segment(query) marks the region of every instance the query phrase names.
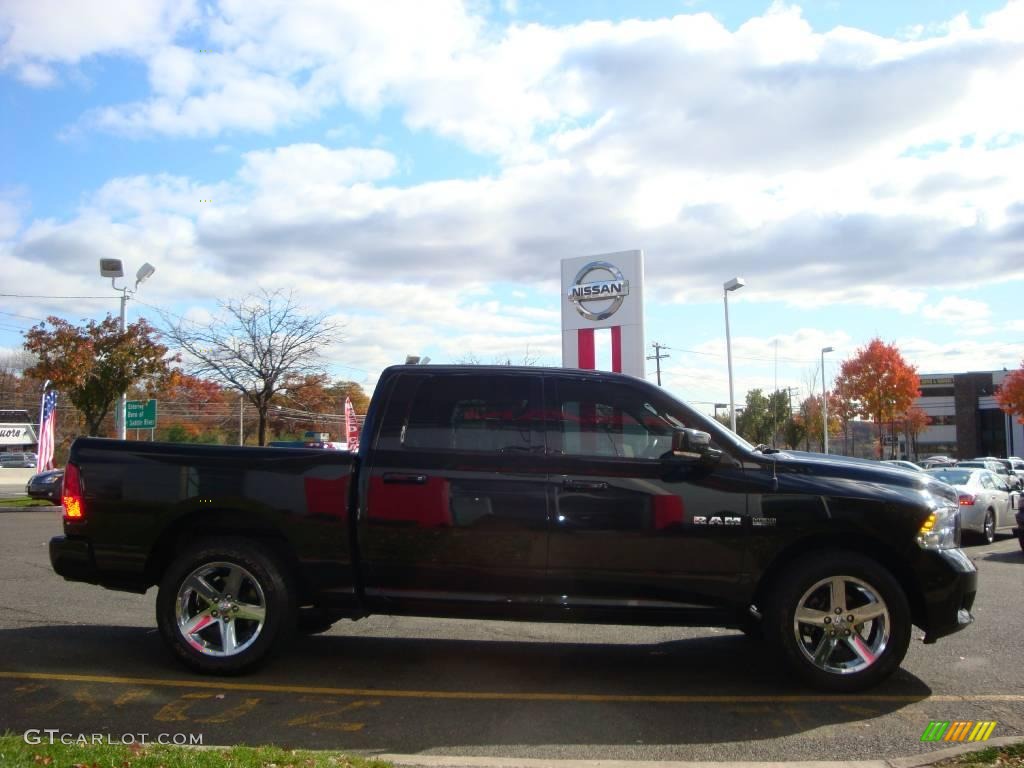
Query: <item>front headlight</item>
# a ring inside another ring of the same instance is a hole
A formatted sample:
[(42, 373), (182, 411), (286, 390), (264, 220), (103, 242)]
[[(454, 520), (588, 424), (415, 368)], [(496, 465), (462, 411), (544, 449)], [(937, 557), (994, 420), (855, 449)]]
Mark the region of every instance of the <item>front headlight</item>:
[(942, 503), (933, 509), (929, 516), (922, 525), (917, 536), (917, 543), (921, 548), (932, 550), (956, 549), (960, 544), (960, 520), (959, 507), (946, 503)]

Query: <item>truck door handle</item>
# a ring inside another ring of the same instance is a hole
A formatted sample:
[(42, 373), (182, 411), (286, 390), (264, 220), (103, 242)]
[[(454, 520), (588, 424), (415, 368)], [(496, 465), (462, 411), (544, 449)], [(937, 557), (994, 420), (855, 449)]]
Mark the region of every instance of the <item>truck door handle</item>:
[(607, 482), (601, 481), (592, 481), (565, 479), (563, 482), (563, 488), (570, 490), (577, 490), (600, 491), (607, 490), (609, 486)]
[(427, 483), (427, 476), (423, 474), (397, 473), (387, 472), (382, 475), (383, 482), (387, 484), (403, 484), (422, 485)]

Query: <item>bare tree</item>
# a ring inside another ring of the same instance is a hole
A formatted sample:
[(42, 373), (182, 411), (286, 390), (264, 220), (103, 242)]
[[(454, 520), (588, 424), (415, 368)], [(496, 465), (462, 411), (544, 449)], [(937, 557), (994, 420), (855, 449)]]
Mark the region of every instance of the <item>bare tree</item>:
[[(537, 366), (539, 361), (539, 357), (531, 353), (529, 343), (527, 343), (524, 352), (521, 357), (514, 359), (510, 354), (500, 354), (493, 357), (490, 365), (503, 366)], [(487, 365), (471, 350), (465, 353), (453, 362), (457, 365)]]
[(319, 372), (320, 351), (329, 344), (341, 341), (339, 326), (328, 321), (326, 314), (305, 315), (290, 292), (264, 290), (241, 299), (222, 302), (220, 315), (202, 326), (165, 314), (166, 335), (187, 355), (186, 366), (191, 375), (211, 378), (237, 390), (255, 406), (258, 414), (258, 445), (266, 445), (267, 415), (273, 396), (282, 389), (290, 376), (300, 376)]

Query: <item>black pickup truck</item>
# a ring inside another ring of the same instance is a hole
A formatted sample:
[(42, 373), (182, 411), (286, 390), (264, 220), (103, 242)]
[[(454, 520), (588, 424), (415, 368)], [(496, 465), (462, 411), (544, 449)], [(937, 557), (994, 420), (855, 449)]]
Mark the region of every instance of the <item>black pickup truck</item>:
[(912, 624), (923, 628), (928, 644), (971, 623), (977, 570), (959, 548), (959, 502), (955, 490), (924, 475), (870, 462), (755, 447), (644, 380), (605, 372), (514, 367), (396, 366), (383, 372), (369, 409), (358, 454), (306, 449), (193, 446), (83, 438), (74, 442), (64, 480), (64, 534), (49, 542), (52, 567), (65, 578), (138, 593), (158, 584), (157, 623), (165, 641), (181, 660), (201, 672), (237, 672), (265, 659), (295, 631), (322, 631), (336, 620), (378, 614), (676, 626), (732, 626), (771, 646), (807, 684), (831, 691), (852, 691), (876, 684), (897, 669), (907, 651)]

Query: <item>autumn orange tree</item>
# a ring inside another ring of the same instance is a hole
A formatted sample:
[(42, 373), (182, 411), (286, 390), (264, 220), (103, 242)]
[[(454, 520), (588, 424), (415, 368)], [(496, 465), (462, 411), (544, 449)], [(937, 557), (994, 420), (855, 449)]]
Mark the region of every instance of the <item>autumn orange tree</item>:
[(102, 423), (121, 394), (140, 381), (165, 376), (169, 370), (168, 348), (157, 341), (156, 330), (143, 319), (128, 325), (125, 332), (121, 332), (119, 320), (109, 315), (101, 322), (90, 320), (83, 326), (76, 326), (60, 318), (51, 316), (25, 333), (24, 349), (37, 357), (36, 364), (25, 370), (25, 375), (40, 380), (48, 379), (82, 413), (90, 436), (99, 435)]
[(1011, 415), (1015, 415), (1019, 423), (1024, 424), (1024, 361), (1022, 361), (1021, 368), (1009, 373), (1005, 378), (997, 394), (997, 401), (1003, 411)]
[[(821, 446), (824, 451), (823, 432), (823, 424), (822, 399), (820, 395), (812, 394), (802, 402), (800, 409), (803, 416), (806, 433), (805, 437), (808, 443), (812, 442)], [(828, 412), (827, 416), (829, 433), (830, 437), (838, 434), (843, 423), (837, 410), (838, 400), (833, 392), (828, 394)]]
[(851, 424), (859, 414), (859, 404), (851, 392), (850, 386), (841, 372), (836, 378), (833, 387), (833, 391), (829, 393), (829, 411), (830, 415), (834, 413), (840, 424), (843, 432), (844, 451), (845, 455), (855, 455), (855, 439)]
[(854, 355), (842, 363), (840, 375), (843, 383), (844, 395), (857, 403), (859, 415), (874, 420), (877, 426), (879, 447), (883, 445), (882, 431), (884, 422), (891, 422), (910, 408), (919, 393), (919, 379), (915, 367), (908, 364), (894, 344), (886, 344), (877, 336), (864, 347), (858, 349)]
[(917, 455), (917, 438), (928, 426), (930, 422), (930, 418), (926, 411), (921, 408), (916, 406), (912, 406), (906, 412), (903, 417), (905, 429), (910, 441), (909, 451), (915, 456)]
[(234, 405), (235, 398), (229, 397), (229, 392), (215, 382), (190, 375), (179, 369), (174, 369), (160, 382), (157, 392), (138, 393), (138, 396), (155, 396), (159, 401), (161, 439), (173, 442), (224, 442), (227, 436), (225, 428), (236, 431), (237, 409)]

